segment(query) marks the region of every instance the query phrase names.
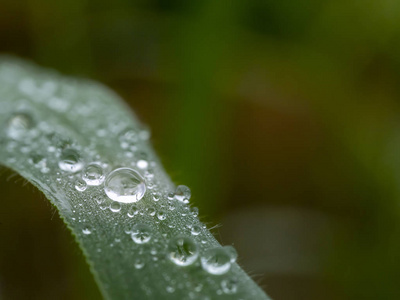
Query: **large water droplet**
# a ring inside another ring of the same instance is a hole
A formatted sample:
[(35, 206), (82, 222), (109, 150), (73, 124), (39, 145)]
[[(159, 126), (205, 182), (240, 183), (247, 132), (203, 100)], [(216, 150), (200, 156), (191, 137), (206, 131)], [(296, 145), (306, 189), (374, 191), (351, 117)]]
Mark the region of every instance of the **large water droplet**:
[(85, 168), (82, 174), (83, 179), (88, 185), (95, 186), (102, 184), (105, 178), (103, 169), (99, 164), (95, 163), (89, 163)]
[(144, 195), (146, 190), (146, 186), (143, 177), (139, 173), (132, 169), (128, 168), (118, 168), (110, 173), (107, 177), (105, 181), (104, 188), (105, 192), (109, 198), (115, 201), (126, 203), (130, 203), (139, 201)]
[(196, 260), (198, 258), (199, 252), (197, 244), (189, 237), (175, 237), (170, 240), (168, 247), (168, 258), (175, 264), (181, 266), (187, 266), (193, 264)]
[(224, 274), (224, 273), (228, 272), (231, 266), (231, 258), (228, 252), (222, 247), (209, 249), (202, 255), (201, 259), (201, 263), (204, 270), (211, 274), (218, 275)]
[(16, 140), (24, 138), (28, 132), (34, 125), (34, 121), (32, 117), (28, 114), (24, 112), (17, 112), (12, 115), (8, 120), (6, 129), (7, 135), (13, 139), (17, 139)]
[(133, 227), (131, 232), (131, 236), (134, 242), (138, 244), (142, 244), (146, 243), (150, 241), (152, 232), (150, 227), (144, 224), (138, 224)]
[(176, 199), (185, 203), (188, 203), (191, 196), (191, 192), (190, 188), (184, 185), (178, 185), (175, 192), (175, 197)]
[(71, 148), (67, 148), (62, 151), (60, 159), (58, 163), (60, 169), (67, 172), (74, 173), (78, 172), (82, 169), (84, 164), (83, 163), (79, 154), (77, 151)]

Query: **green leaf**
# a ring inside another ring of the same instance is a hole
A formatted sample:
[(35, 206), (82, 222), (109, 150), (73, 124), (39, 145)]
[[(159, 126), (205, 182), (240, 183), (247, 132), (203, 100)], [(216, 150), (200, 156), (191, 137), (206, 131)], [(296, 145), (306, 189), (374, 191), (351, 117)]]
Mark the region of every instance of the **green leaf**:
[[(185, 186), (178, 191), (164, 170), (149, 143), (149, 130), (142, 126), (117, 95), (100, 84), (61, 76), (55, 72), (42, 69), (14, 58), (2, 57), (0, 61), (0, 162), (20, 174), (43, 192), (54, 205), (76, 238), (86, 256), (98, 284), (105, 298), (114, 299), (269, 299), (264, 293), (238, 265), (234, 262), (233, 248), (222, 247), (198, 219), (196, 210), (188, 204)], [(121, 174), (114, 178), (110, 172), (120, 167), (129, 168), (125, 176), (138, 176), (139, 182), (126, 181), (119, 181)], [(105, 186), (119, 195), (124, 191), (131, 197), (111, 200), (105, 192)], [(138, 192), (135, 183), (147, 188), (142, 199), (132, 197)], [(139, 200), (134, 203), (120, 203), (126, 200)], [(98, 185), (86, 185), (85, 180)], [(183, 243), (182, 245), (174, 248), (174, 243)]]

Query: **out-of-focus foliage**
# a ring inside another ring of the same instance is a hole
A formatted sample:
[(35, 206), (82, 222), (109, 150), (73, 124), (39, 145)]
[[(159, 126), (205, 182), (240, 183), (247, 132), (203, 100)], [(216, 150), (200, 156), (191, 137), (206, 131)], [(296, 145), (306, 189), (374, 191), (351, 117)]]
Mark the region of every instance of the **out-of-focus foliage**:
[[(399, 161), (397, 152), (400, 141), (399, 107), (400, 53), (400, 4), (395, 0), (263, 1), (221, 1), (145, 0), (104, 2), (94, 1), (6, 1), (0, 2), (0, 50), (17, 54), (67, 73), (98, 79), (115, 89), (131, 104), (153, 131), (153, 143), (174, 180), (192, 187), (194, 201), (202, 214), (221, 220), (220, 239), (226, 243), (235, 243), (245, 269), (264, 275), (259, 277), (269, 294), (275, 299), (357, 299), (372, 298), (399, 299), (397, 280), (400, 270), (398, 233), (400, 229)], [(1, 212), (0, 238), (9, 244), (19, 240), (23, 246), (15, 247), (15, 261), (28, 263), (24, 271), (40, 287), (41, 281), (31, 259), (20, 254), (35, 240), (26, 228), (41, 226), (43, 234), (38, 241), (52, 235), (70, 247), (56, 220), (47, 226), (48, 215), (41, 201), (19, 192), (6, 193), (8, 200)], [(51, 269), (50, 254), (34, 259), (49, 271), (40, 274), (58, 279), (59, 286), (73, 285), (71, 297), (78, 298), (82, 289), (88, 292), (90, 285), (77, 280), (81, 266), (65, 272), (71, 264), (78, 264), (76, 257), (52, 244), (65, 261), (59, 272)], [(13, 269), (9, 251), (0, 250), (0, 290), (7, 295), (19, 271)], [(25, 217), (19, 212), (19, 223), (10, 212), (15, 210), (15, 206), (27, 208)], [(38, 289), (37, 299), (43, 299), (44, 289)]]

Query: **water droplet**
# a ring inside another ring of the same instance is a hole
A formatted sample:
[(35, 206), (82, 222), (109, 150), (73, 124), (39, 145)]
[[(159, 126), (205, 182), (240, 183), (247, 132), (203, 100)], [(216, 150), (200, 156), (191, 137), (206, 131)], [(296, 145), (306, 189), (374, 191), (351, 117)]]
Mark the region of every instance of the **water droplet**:
[(140, 258), (138, 258), (137, 260), (136, 258), (134, 265), (136, 269), (142, 269), (145, 265), (144, 261)]
[(84, 228), (82, 231), (83, 234), (87, 235), (91, 234), (91, 230), (88, 228)]
[(194, 289), (195, 289), (196, 292), (200, 292), (202, 290), (203, 286), (200, 282), (199, 284), (196, 285)]
[(238, 255), (236, 249), (232, 246), (228, 246), (230, 245), (223, 247), (228, 254), (230, 258), (231, 263), (235, 262), (237, 259)]
[(134, 226), (131, 231), (131, 236), (134, 242), (138, 244), (143, 244), (149, 242), (151, 238), (151, 234), (152, 232), (150, 227), (144, 224), (138, 224)]
[(204, 270), (211, 274), (218, 275), (224, 274), (230, 270), (231, 264), (231, 258), (228, 252), (222, 247), (217, 247), (219, 248), (214, 248), (206, 250), (204, 254), (202, 255), (201, 259), (201, 263)]
[(194, 225), (191, 229), (191, 231), (192, 235), (196, 236), (200, 234), (201, 230), (201, 227), (197, 225)]
[(45, 159), (42, 155), (36, 154), (34, 154), (28, 159), (29, 163), (33, 164), (36, 168), (41, 168), (39, 169), (47, 168), (47, 162), (46, 157)]
[(197, 207), (193, 207), (192, 209), (191, 207), (191, 213), (193, 217), (197, 217), (199, 214), (199, 209)]
[(137, 142), (138, 138), (136, 130), (128, 128), (129, 129), (127, 129), (120, 133), (119, 138), (121, 145), (121, 146), (126, 145), (127, 145), (126, 147), (130, 146), (128, 145)]
[(124, 203), (130, 203), (139, 201), (144, 195), (146, 190), (146, 186), (144, 180), (140, 174), (134, 170), (129, 168), (118, 168), (111, 172), (107, 177), (105, 181), (105, 185), (104, 190), (108, 197), (113, 200)]
[(229, 278), (231, 279), (225, 279), (221, 282), (221, 286), (224, 293), (227, 294), (235, 294), (237, 291), (237, 279), (233, 278)]
[(129, 218), (130, 217), (131, 218), (138, 214), (139, 210), (137, 206), (136, 205), (132, 205), (129, 210), (127, 214)]
[(159, 211), (157, 214), (157, 218), (160, 220), (165, 220), (166, 219), (166, 215), (164, 211)]
[(199, 253), (197, 244), (189, 237), (175, 237), (170, 240), (168, 247), (168, 257), (171, 261), (177, 265), (182, 266), (186, 266), (190, 265), (194, 263), (198, 257)]
[(156, 211), (155, 210), (154, 208), (149, 208), (148, 210), (148, 214), (151, 216), (155, 216)]
[(172, 193), (168, 193), (167, 198), (170, 200), (174, 199), (175, 195), (175, 194), (171, 192)]
[(8, 119), (7, 124), (6, 130), (7, 134), (10, 138), (18, 140), (24, 138), (28, 132), (34, 125), (34, 121), (32, 117), (28, 113), (22, 112), (18, 112), (16, 113), (15, 113)]
[(161, 195), (158, 193), (154, 193), (153, 196), (153, 200), (156, 202), (160, 200)]
[(175, 288), (171, 286), (167, 286), (166, 289), (167, 292), (169, 293), (173, 293), (175, 290)]
[(88, 185), (93, 186), (97, 186), (103, 183), (103, 182), (105, 178), (103, 169), (100, 164), (94, 163), (89, 163), (85, 168), (82, 174), (82, 178), (87, 184)]
[(71, 148), (63, 149), (60, 159), (58, 163), (60, 169), (67, 172), (74, 173), (78, 172), (79, 171), (83, 168), (83, 163), (79, 154), (77, 151)]
[(109, 207), (112, 212), (119, 212), (121, 210), (121, 206), (120, 203), (116, 202), (112, 202)]
[(81, 179), (77, 179), (75, 183), (75, 189), (78, 191), (82, 192), (86, 190), (87, 188), (87, 183), (83, 180)]
[(184, 185), (180, 185), (176, 188), (175, 195), (175, 199), (176, 199), (185, 203), (188, 203), (191, 196), (191, 192), (190, 188)]
[(148, 166), (148, 162), (145, 160), (139, 160), (137, 163), (137, 167), (141, 169), (146, 169)]

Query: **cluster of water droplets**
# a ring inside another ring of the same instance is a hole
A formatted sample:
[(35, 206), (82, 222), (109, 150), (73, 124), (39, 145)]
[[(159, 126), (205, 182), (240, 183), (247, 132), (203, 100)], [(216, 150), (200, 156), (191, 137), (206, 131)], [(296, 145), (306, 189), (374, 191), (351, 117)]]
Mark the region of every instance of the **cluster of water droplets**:
[[(10, 164), (31, 165), (44, 176), (43, 185), (48, 187), (49, 194), (56, 194), (58, 188), (62, 188), (71, 199), (81, 199), (80, 202), (59, 198), (59, 206), (69, 212), (70, 222), (78, 223), (82, 239), (100, 238), (101, 229), (91, 225), (90, 218), (97, 214), (105, 216), (106, 220), (116, 228), (115, 236), (108, 246), (116, 248), (122, 245), (121, 241), (128, 238), (132, 244), (132, 250), (138, 253), (131, 265), (138, 270), (144, 270), (149, 263), (155, 266), (168, 263), (169, 267), (182, 268), (196, 268), (217, 279), (209, 279), (218, 284), (218, 290), (226, 294), (235, 294), (239, 285), (233, 276), (221, 276), (229, 272), (238, 255), (232, 246), (224, 247), (206, 248), (209, 238), (206, 227), (197, 220), (198, 208), (190, 206), (191, 192), (187, 186), (180, 185), (173, 189), (161, 170), (159, 164), (146, 144), (150, 136), (149, 130), (125, 127), (126, 122), (105, 119), (103, 125), (92, 128), (93, 138), (85, 142), (74, 140), (68, 132), (40, 120), (43, 116), (36, 115), (29, 107), (22, 105), (22, 109), (12, 110), (5, 122), (5, 130), (0, 142), (8, 154)], [(73, 103), (61, 100), (73, 96), (73, 91), (66, 87), (60, 88), (53, 82), (45, 82), (38, 84), (31, 80), (24, 80), (17, 87), (23, 93), (36, 95), (33, 100), (48, 105), (49, 109), (58, 112), (72, 110), (70, 123), (96, 112), (96, 107), (88, 102), (76, 109)], [(97, 152), (97, 142), (99, 138), (110, 139), (115, 137), (108, 147), (118, 147), (116, 162), (110, 164)], [(173, 293), (179, 289), (180, 285), (174, 285), (172, 279), (166, 277), (166, 292)], [(26, 154), (26, 159), (12, 157), (15, 150)], [(193, 293), (200, 293), (204, 285), (200, 283), (194, 287)], [(50, 105), (41, 100), (45, 95), (49, 100)], [(98, 255), (104, 255), (100, 246), (97, 250)]]

